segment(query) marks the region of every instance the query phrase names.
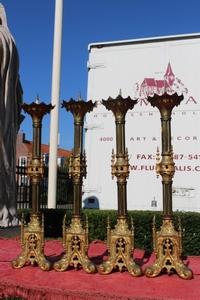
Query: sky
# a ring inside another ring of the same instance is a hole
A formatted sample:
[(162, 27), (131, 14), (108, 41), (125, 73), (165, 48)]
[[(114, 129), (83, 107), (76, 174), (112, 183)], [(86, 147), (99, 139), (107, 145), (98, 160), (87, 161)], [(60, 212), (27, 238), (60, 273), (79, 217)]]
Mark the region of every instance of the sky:
[[(87, 97), (87, 74), (88, 44), (95, 42), (101, 42), (170, 35), (194, 33), (200, 32), (200, 0), (170, 0), (166, 1), (152, 0), (64, 0), (63, 21), (62, 58), (60, 92), (60, 102), (72, 98), (76, 99), (80, 93), (85, 100)], [(6, 10), (8, 25), (11, 32), (16, 42), (20, 59), (20, 68), (19, 72), (23, 89), (23, 100), (27, 103), (34, 101), (38, 93), (41, 102), (51, 103), (51, 89), (53, 44), (55, 0), (36, 0), (32, 1), (22, 0), (0, 0)], [(60, 108), (59, 134), (60, 132), (59, 146), (63, 148), (69, 149), (73, 148), (73, 119), (70, 113)], [(32, 140), (32, 122), (30, 116), (25, 113), (25, 119), (21, 125), (20, 130), (26, 134), (26, 138)], [(45, 116), (43, 120), (42, 137), (42, 143), (49, 144), (50, 116)]]

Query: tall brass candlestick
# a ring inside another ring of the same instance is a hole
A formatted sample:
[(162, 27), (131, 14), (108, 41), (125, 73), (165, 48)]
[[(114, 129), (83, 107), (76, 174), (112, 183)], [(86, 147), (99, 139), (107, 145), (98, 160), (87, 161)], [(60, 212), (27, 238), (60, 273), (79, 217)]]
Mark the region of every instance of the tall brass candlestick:
[(91, 101), (86, 102), (81, 99), (76, 101), (71, 98), (69, 102), (63, 101), (62, 107), (64, 107), (73, 114), (74, 120), (74, 145), (73, 154), (70, 160), (69, 169), (69, 174), (72, 178), (73, 186), (73, 208), (72, 219), (70, 227), (66, 229), (65, 222), (65, 217), (63, 223), (63, 245), (66, 252), (60, 261), (56, 262), (54, 265), (55, 270), (60, 271), (65, 271), (69, 266), (73, 266), (76, 269), (81, 266), (88, 273), (94, 273), (96, 269), (95, 265), (90, 261), (87, 255), (88, 247), (88, 225), (86, 220), (86, 228), (83, 228), (81, 221), (82, 186), (83, 181), (83, 177), (86, 177), (86, 159), (85, 154), (83, 151), (83, 128), (84, 118), (87, 113), (93, 110), (95, 104)]
[(173, 154), (171, 142), (171, 114), (174, 107), (179, 105), (183, 99), (183, 95), (179, 96), (177, 94), (169, 95), (166, 93), (160, 96), (155, 94), (153, 97), (148, 97), (148, 100), (153, 107), (157, 107), (159, 110), (161, 115), (162, 151), (162, 158), (159, 163), (159, 156), (157, 159), (156, 172), (162, 176), (163, 196), (163, 223), (160, 231), (156, 232), (155, 221), (153, 225), (153, 237), (154, 251), (156, 255), (156, 262), (151, 266), (146, 268), (145, 273), (147, 277), (157, 277), (162, 271), (166, 271), (169, 275), (172, 271), (176, 271), (179, 276), (184, 279), (192, 279), (192, 271), (185, 266), (181, 260), (182, 248), (182, 239), (181, 226), (179, 226), (179, 232), (176, 231), (173, 224), (172, 211), (172, 181), (175, 171), (175, 165), (173, 161)]
[(42, 177), (44, 173), (44, 168), (43, 161), (41, 155), (41, 136), (42, 120), (44, 115), (50, 112), (53, 107), (52, 104), (48, 105), (44, 103), (35, 103), (27, 104), (23, 103), (22, 108), (32, 117), (33, 125), (33, 139), (32, 156), (30, 160), (29, 158), (27, 169), (27, 175), (31, 178), (32, 196), (32, 211), (30, 217), (30, 222), (28, 225), (24, 225), (24, 221), (22, 218), (21, 233), (21, 240), (22, 252), (12, 263), (13, 268), (20, 268), (27, 264), (38, 264), (42, 270), (49, 270), (50, 264), (46, 259), (44, 255), (44, 220), (39, 211), (40, 186), (40, 182)]
[(120, 271), (127, 269), (132, 276), (140, 276), (142, 272), (139, 266), (134, 261), (132, 257), (132, 253), (134, 249), (134, 236), (133, 223), (130, 231), (128, 227), (127, 216), (127, 192), (126, 187), (129, 174), (129, 165), (128, 152), (125, 146), (125, 118), (128, 110), (133, 108), (137, 101), (132, 100), (130, 97), (124, 99), (120, 94), (115, 100), (110, 97), (106, 100), (102, 100), (103, 105), (105, 106), (107, 110), (111, 110), (114, 114), (116, 127), (116, 156), (113, 149), (111, 165), (112, 171), (112, 177), (116, 176), (117, 180), (118, 198), (118, 212), (117, 223), (114, 229), (112, 231), (108, 222), (107, 235), (107, 245), (109, 253), (108, 260), (102, 263), (99, 267), (99, 273), (104, 274), (109, 274), (113, 269), (117, 269)]

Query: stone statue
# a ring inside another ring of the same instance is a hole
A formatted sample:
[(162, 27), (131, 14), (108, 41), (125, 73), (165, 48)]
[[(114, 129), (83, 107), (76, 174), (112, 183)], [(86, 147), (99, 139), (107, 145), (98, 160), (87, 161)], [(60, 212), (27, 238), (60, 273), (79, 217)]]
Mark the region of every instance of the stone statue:
[(20, 109), (22, 101), (22, 88), (20, 83), (18, 71), (19, 61), (17, 49), (13, 38), (8, 28), (5, 11), (1, 3), (0, 4), (0, 227), (14, 226), (18, 224), (17, 210), (16, 205), (16, 139), (21, 120)]

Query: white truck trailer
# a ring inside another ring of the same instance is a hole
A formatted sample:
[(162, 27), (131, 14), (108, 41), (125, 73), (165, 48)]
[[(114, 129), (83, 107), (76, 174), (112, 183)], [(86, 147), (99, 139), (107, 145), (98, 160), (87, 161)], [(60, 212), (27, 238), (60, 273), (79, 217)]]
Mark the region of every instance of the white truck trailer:
[(129, 210), (162, 210), (162, 190), (161, 177), (156, 178), (155, 166), (156, 149), (161, 146), (161, 131), (160, 114), (157, 108), (152, 108), (145, 98), (154, 93), (162, 92), (166, 87), (184, 95), (184, 99), (180, 105), (173, 110), (172, 119), (172, 141), (174, 153), (174, 161), (176, 165), (176, 171), (173, 181), (173, 210), (188, 211), (200, 211), (200, 34), (183, 35), (111, 42), (95, 43), (89, 45), (88, 76), (88, 100), (98, 101), (97, 107), (86, 117), (85, 128), (85, 146), (87, 158), (87, 176), (83, 188), (83, 208), (117, 209), (117, 190), (116, 179), (111, 179), (111, 158), (112, 148), (116, 149), (115, 121), (112, 112), (106, 110), (100, 101), (109, 97), (118, 97), (120, 90), (123, 97), (129, 96), (134, 99), (138, 98), (138, 102), (132, 111), (128, 111), (126, 119), (126, 145), (128, 149), (130, 166), (130, 173), (127, 183), (127, 202)]

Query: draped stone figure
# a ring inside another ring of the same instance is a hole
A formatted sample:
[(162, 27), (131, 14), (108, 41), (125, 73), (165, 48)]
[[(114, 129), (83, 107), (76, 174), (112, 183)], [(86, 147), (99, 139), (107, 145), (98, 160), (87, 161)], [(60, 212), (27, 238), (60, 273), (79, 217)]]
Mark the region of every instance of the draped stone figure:
[(17, 49), (13, 38), (8, 28), (4, 7), (0, 3), (0, 227), (14, 226), (18, 224), (16, 204), (16, 138), (20, 123), (20, 109), (22, 101), (22, 90), (18, 73), (19, 61)]

